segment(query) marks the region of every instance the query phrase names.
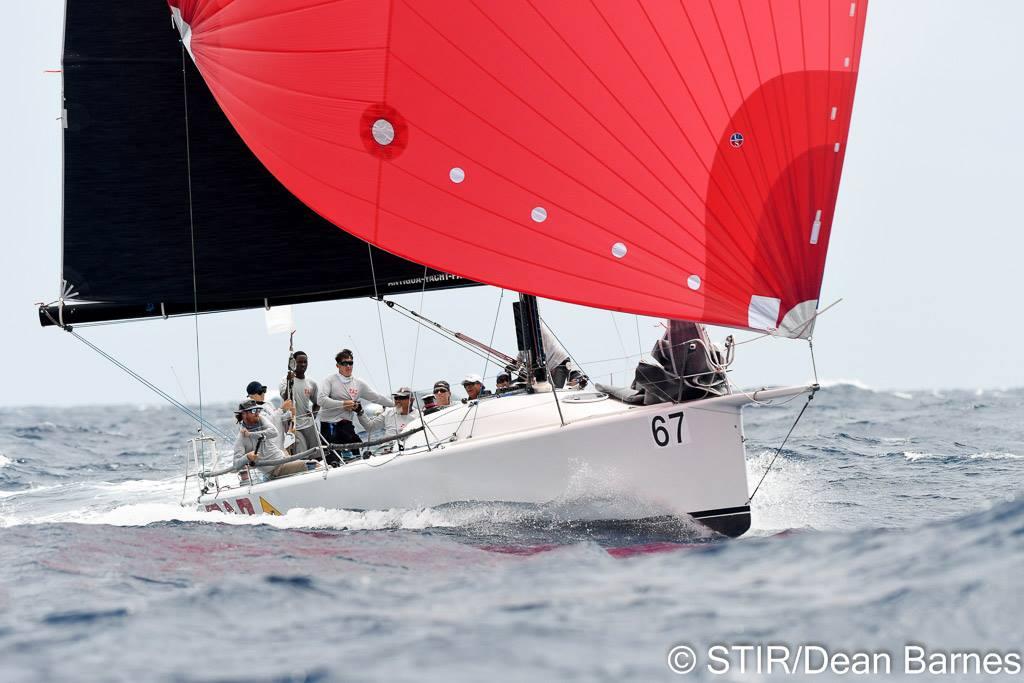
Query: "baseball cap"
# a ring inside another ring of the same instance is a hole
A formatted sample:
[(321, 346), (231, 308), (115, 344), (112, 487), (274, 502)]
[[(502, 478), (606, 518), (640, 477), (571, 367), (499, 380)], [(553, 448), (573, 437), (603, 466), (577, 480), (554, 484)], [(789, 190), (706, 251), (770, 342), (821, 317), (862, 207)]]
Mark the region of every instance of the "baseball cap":
[(264, 393), (267, 391), (267, 386), (257, 381), (252, 381), (247, 385), (246, 390), (246, 394), (248, 395)]
[(476, 374), (469, 374), (463, 379), (462, 384), (464, 385), (476, 383), (482, 383), (482, 379), (480, 375)]
[(444, 380), (440, 380), (434, 383), (433, 389), (436, 390), (440, 388), (450, 391), (450, 386), (448, 382)]

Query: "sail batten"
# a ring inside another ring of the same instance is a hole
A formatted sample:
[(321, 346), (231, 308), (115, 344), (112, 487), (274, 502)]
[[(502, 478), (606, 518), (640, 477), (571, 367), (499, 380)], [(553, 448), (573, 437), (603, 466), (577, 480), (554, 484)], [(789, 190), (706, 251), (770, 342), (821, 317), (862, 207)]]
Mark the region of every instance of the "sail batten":
[(481, 282), (589, 306), (806, 336), (813, 325), (845, 152), (865, 19), (866, 1), (851, 14), (847, 0), (793, 3), (740, 0), (625, 3), (609, 0), (538, 3), (522, 0), (483, 4), (465, 0), (260, 1), (168, 0), (186, 24), (195, 63), (237, 131), (268, 170), (296, 197), (336, 226), (393, 254)]

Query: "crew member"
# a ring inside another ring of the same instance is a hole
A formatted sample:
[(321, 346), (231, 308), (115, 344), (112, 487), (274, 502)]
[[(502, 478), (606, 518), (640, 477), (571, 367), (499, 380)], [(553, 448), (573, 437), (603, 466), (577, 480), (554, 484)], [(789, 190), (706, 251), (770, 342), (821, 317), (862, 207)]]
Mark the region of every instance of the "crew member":
[(500, 394), (512, 389), (511, 384), (511, 377), (509, 373), (503, 372), (496, 377), (495, 393)]
[(435, 405), (439, 408), (444, 408), (451, 405), (451, 397), (450, 386), (448, 382), (444, 380), (438, 380), (433, 387), (433, 393), (435, 401)]
[(474, 374), (470, 374), (462, 381), (462, 385), (467, 394), (468, 400), (475, 400), (483, 396), (491, 395), (491, 392), (485, 389), (480, 375)]
[(272, 462), (287, 457), (277, 444), (278, 430), (263, 412), (263, 407), (257, 400), (248, 399), (239, 404), (235, 415), (241, 429), (234, 445), (234, 467), (239, 470), (247, 464), (254, 466), (270, 478), (274, 478), (315, 468), (315, 462), (302, 460), (276, 465), (260, 465), (260, 462)]
[(296, 351), (293, 355), (295, 363), (295, 370), (288, 373), (279, 386), (280, 396), (289, 398), (293, 401), (295, 410), (295, 451), (300, 452), (321, 446), (314, 419), (321, 408), (317, 402), (318, 384), (305, 376), (308, 366), (308, 355), (302, 351)]
[[(392, 396), (395, 406), (384, 410), (373, 418), (369, 417), (364, 413), (358, 413), (358, 420), (366, 430), (368, 439), (373, 440), (393, 437), (403, 432), (410, 423), (420, 418), (417, 412), (412, 406), (413, 393), (409, 387), (401, 387)], [(378, 454), (390, 452), (395, 449), (396, 440), (383, 444), (373, 449), (374, 454)]]
[[(572, 368), (570, 356), (551, 331), (545, 322), (541, 319), (541, 341), (543, 346), (545, 358), (545, 366), (547, 370), (550, 382), (557, 388), (563, 388), (568, 377), (573, 373), (582, 377), (582, 386), (586, 385), (586, 378), (579, 371)], [(521, 364), (525, 360), (521, 352), (517, 357)]]
[[(320, 384), (317, 401), (320, 406), (321, 433), (328, 444), (354, 444), (362, 442), (356, 433), (353, 422), (357, 415), (363, 411), (362, 400), (372, 401), (386, 407), (393, 407), (394, 403), (390, 398), (379, 394), (366, 382), (353, 376), (354, 362), (353, 352), (348, 349), (343, 349), (335, 356), (338, 372), (329, 376)], [(342, 462), (342, 454), (332, 450), (328, 456), (330, 465), (337, 466)], [(358, 455), (357, 447), (352, 455)]]

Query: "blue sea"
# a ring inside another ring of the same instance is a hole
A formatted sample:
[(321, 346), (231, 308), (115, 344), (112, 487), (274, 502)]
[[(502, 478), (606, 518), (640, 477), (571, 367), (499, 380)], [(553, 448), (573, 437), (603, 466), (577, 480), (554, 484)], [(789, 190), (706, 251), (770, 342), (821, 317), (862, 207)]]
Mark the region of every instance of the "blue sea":
[[(4, 409), (0, 418), (0, 681), (520, 681), (825, 680), (901, 678), (908, 644), (931, 655), (956, 652), (997, 653), (1001, 660), (1024, 647), (1024, 390), (885, 392), (839, 382), (819, 392), (753, 501), (753, 530), (734, 541), (704, 533), (689, 520), (579, 522), (583, 511), (629, 504), (585, 495), (542, 507), (468, 504), (431, 509), (356, 512), (307, 510), (265, 520), (196, 512), (180, 506), (185, 444), (196, 428), (173, 408), (105, 407)], [(803, 403), (799, 400), (783, 406), (747, 408), (748, 470), (753, 488)], [(768, 674), (758, 648), (812, 646), (828, 653), (830, 668), (817, 675), (789, 674), (776, 663)], [(833, 670), (835, 653), (888, 653), (892, 658), (889, 675), (847, 675)], [(1024, 680), (1024, 674), (976, 675), (972, 663), (963, 669), (912, 676), (917, 680)], [(669, 670), (669, 654), (684, 644), (694, 649), (698, 667), (686, 676)], [(728, 648), (730, 669), (710, 671), (710, 647)], [(741, 670), (738, 654), (746, 645), (752, 658)]]

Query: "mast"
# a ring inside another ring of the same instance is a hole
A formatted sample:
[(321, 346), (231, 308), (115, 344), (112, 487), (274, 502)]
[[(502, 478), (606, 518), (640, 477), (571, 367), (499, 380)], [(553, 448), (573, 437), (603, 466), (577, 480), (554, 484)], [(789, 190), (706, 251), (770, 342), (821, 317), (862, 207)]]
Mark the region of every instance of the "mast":
[(547, 382), (546, 357), (542, 342), (540, 320), (536, 296), (519, 293), (520, 300), (513, 305), (517, 339), (520, 353), (528, 369), (528, 376), (531, 382)]

